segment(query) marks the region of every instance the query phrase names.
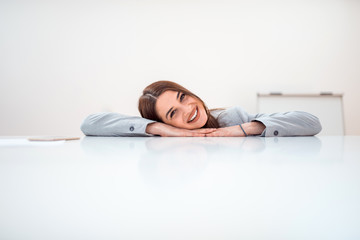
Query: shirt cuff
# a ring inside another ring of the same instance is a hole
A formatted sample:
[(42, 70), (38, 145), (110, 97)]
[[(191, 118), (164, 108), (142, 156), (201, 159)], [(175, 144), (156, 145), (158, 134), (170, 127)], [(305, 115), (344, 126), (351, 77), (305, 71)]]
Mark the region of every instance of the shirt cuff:
[(156, 135), (147, 133), (146, 130), (148, 124), (156, 122), (156, 121), (146, 119), (142, 119), (141, 123), (138, 123), (130, 124), (128, 128), (128, 133), (132, 133), (136, 136), (138, 134), (144, 136), (144, 135), (147, 136), (151, 137), (154, 136), (158, 136)]
[(270, 124), (265, 120), (260, 120), (256, 119), (258, 120), (252, 120), (252, 122), (262, 122), (260, 123), (264, 124), (265, 128), (261, 134), (260, 136), (263, 137), (276, 137), (280, 136), (280, 132), (279, 129), (274, 126), (273, 126)]

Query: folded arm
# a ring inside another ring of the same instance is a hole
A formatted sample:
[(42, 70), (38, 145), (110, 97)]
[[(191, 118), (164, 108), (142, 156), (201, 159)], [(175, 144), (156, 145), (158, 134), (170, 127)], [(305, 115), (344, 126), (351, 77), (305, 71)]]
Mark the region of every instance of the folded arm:
[(83, 122), (81, 126), (81, 129), (84, 134), (88, 136), (140, 136), (138, 137), (154, 136), (146, 132), (147, 125), (156, 121), (146, 119), (141, 117), (129, 116), (117, 113), (98, 113), (89, 115)]
[[(117, 113), (99, 113), (88, 116), (81, 125), (81, 129), (86, 136), (133, 136), (137, 137), (158, 136), (181, 137), (197, 137), (206, 136), (210, 137), (225, 136), (240, 137), (245, 136), (244, 130), (247, 135), (256, 135), (268, 137), (276, 136), (280, 137), (287, 136), (310, 136), (315, 135), (321, 131), (321, 125), (318, 118), (308, 113), (296, 111), (291, 112), (268, 114), (259, 114), (253, 115), (249, 114), (239, 107), (235, 107), (227, 110), (222, 114), (218, 118), (221, 128), (216, 129), (210, 128), (190, 130), (178, 128), (162, 123), (136, 116), (129, 116)], [(240, 123), (244, 131), (241, 129)]]
[(245, 135), (239, 125), (243, 127), (244, 131), (249, 135), (257, 135), (265, 137), (271, 137), (276, 136), (280, 137), (291, 136), (310, 136), (318, 134), (322, 128), (319, 119), (315, 116), (307, 112), (295, 111), (281, 113), (265, 114), (249, 114), (240, 107), (232, 107), (223, 112), (218, 116), (218, 120), (221, 127), (218, 132), (211, 133), (215, 136), (245, 136)]
[(306, 112), (296, 111), (279, 113), (269, 114), (256, 114), (251, 121), (257, 121), (263, 123), (266, 127), (261, 136), (271, 137), (272, 136), (312, 136), (318, 134), (322, 129), (319, 119), (315, 116), (311, 114)]
[(97, 113), (89, 116), (84, 120), (81, 126), (81, 129), (84, 134), (88, 136), (102, 136), (141, 137), (153, 136), (176, 137), (204, 137), (208, 133), (215, 131), (215, 129), (199, 129), (191, 130), (178, 128), (162, 123), (140, 117), (133, 116), (129, 116), (117, 113)]

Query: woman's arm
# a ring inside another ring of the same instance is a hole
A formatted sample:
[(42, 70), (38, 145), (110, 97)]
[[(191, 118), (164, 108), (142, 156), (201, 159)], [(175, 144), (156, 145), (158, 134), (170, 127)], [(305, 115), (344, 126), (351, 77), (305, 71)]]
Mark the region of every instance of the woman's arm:
[(205, 134), (213, 132), (216, 129), (204, 129), (190, 130), (177, 128), (166, 124), (147, 119), (141, 117), (133, 116), (129, 116), (117, 113), (97, 113), (89, 116), (84, 120), (81, 126), (81, 129), (84, 134), (88, 136), (115, 136), (130, 137), (128, 136), (140, 137), (155, 136), (155, 135), (171, 137), (198, 137), (205, 136)]
[(275, 136), (281, 137), (288, 136), (312, 136), (318, 134), (322, 129), (321, 123), (317, 117), (307, 112), (295, 111), (280, 113), (266, 114), (256, 114), (251, 121), (258, 121), (264, 124), (267, 127), (261, 135), (262, 136), (270, 137)]
[(245, 133), (249, 136), (254, 136), (259, 135), (264, 131), (265, 127), (265, 125), (260, 122), (247, 122), (240, 125), (238, 125), (227, 127), (219, 128), (215, 131), (205, 135), (208, 137), (246, 137)]
[(321, 125), (319, 119), (313, 115), (305, 112), (296, 111), (270, 114), (249, 114), (240, 107), (234, 107), (226, 110), (219, 115), (218, 118), (219, 123), (222, 128), (208, 136), (214, 135), (221, 136), (244, 136), (239, 125), (240, 123), (248, 135), (257, 135), (269, 137), (278, 136), (278, 137), (291, 136), (310, 136), (315, 135), (321, 131)]
[(217, 130), (216, 128), (207, 128), (197, 129), (191, 130), (174, 127), (164, 123), (156, 122), (154, 123), (150, 123), (147, 127), (145, 132), (164, 137), (205, 137), (206, 135), (211, 133)]
[(141, 136), (154, 136), (146, 132), (147, 125), (156, 121), (146, 119), (141, 117), (132, 116), (128, 116), (123, 114), (108, 112), (110, 113), (103, 113), (91, 114), (82, 122), (81, 129), (84, 134), (88, 136)]

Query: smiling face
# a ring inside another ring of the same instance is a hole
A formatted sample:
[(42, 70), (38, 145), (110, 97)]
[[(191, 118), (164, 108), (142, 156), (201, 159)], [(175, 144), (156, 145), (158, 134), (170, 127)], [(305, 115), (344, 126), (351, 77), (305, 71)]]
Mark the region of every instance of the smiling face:
[(169, 90), (162, 93), (158, 98), (155, 106), (156, 112), (160, 119), (165, 123), (176, 127), (188, 129), (197, 129), (203, 127), (206, 123), (208, 119), (205, 108), (202, 102), (198, 99), (192, 96), (186, 94), (180, 91), (171, 91)]

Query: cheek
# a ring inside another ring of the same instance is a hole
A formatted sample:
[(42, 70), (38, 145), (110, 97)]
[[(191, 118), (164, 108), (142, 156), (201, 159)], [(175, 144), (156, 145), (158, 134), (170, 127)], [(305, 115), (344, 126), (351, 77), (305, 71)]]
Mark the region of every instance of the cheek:
[(208, 119), (208, 117), (206, 113), (205, 109), (203, 109), (202, 114), (203, 121), (205, 121), (204, 125), (207, 121)]
[(174, 118), (165, 122), (167, 124), (171, 125), (175, 127), (183, 127), (183, 123), (181, 118), (177, 117), (174, 117)]
[(202, 108), (200, 112), (201, 115), (199, 120), (199, 124), (202, 125), (199, 127), (203, 127), (206, 123), (208, 119), (208, 117), (204, 108)]

